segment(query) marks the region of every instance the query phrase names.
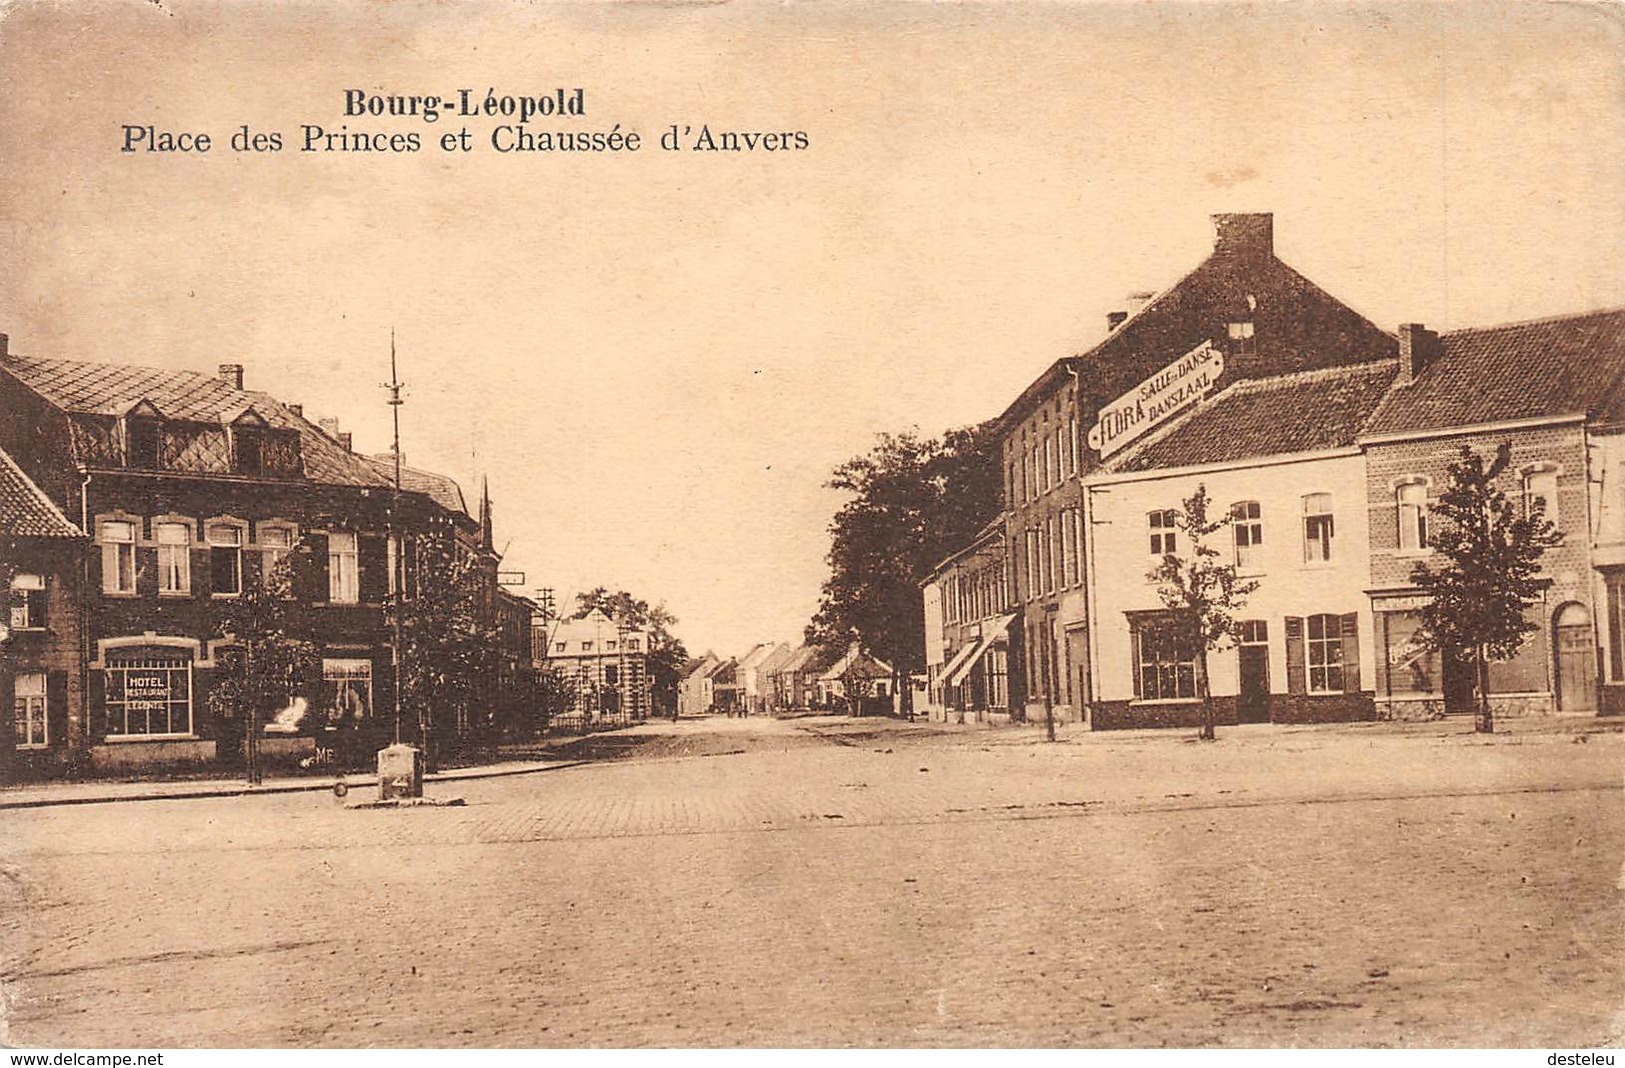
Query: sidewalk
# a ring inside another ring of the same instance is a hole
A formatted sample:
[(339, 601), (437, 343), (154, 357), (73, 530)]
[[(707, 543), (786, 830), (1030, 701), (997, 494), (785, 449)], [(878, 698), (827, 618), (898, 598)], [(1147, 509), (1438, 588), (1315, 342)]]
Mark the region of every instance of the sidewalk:
[[(377, 786), (377, 774), (357, 773), (340, 776), (308, 776), (267, 778), (260, 786), (234, 779), (124, 782), (108, 781), (82, 782), (48, 782), (0, 788), (0, 810), (118, 802), (192, 799), (333, 790), (341, 780), (349, 790), (364, 790)], [(425, 775), (425, 783), (452, 782), (536, 773), (583, 765), (585, 760), (522, 760), (463, 767)]]

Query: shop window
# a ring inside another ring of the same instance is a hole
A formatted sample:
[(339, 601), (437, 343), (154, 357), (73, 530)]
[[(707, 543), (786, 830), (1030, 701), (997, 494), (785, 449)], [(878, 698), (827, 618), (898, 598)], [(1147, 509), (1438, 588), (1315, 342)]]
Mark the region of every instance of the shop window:
[(1343, 666), (1343, 641), (1340, 616), (1331, 614), (1311, 615), (1307, 621), (1308, 680), (1310, 693), (1341, 693), (1344, 689)]
[(1309, 563), (1323, 563), (1332, 560), (1335, 527), (1332, 511), (1332, 499), (1330, 494), (1319, 493), (1307, 495), (1303, 498), (1304, 559)]
[(1189, 642), (1181, 641), (1170, 626), (1151, 623), (1133, 630), (1133, 639), (1136, 673), (1136, 697), (1141, 700), (1163, 700), (1195, 698), (1195, 656)]
[(1256, 501), (1243, 501), (1232, 504), (1230, 512), (1235, 552), (1234, 557), (1236, 566), (1243, 569), (1257, 566), (1262, 540), (1261, 505)]
[(1428, 536), (1429, 514), (1427, 485), (1419, 480), (1399, 485), (1396, 491), (1398, 525), (1398, 543), (1401, 551), (1418, 552), (1427, 548), (1429, 541)]
[(242, 555), (243, 532), (241, 528), (232, 524), (216, 523), (207, 525), (206, 532), (210, 555), (211, 592), (216, 595), (233, 596), (241, 593), (243, 576)]
[(46, 675), (41, 672), (24, 672), (16, 675), (14, 682), (14, 744), (17, 749), (44, 748), (48, 743), (47, 690)]
[(1158, 558), (1176, 553), (1177, 549), (1177, 541), (1175, 512), (1171, 510), (1159, 510), (1148, 513), (1150, 555)]
[(45, 625), (46, 615), (45, 579), (42, 575), (19, 573), (12, 576), (10, 583), (12, 602), (10, 608), (10, 626), (12, 630), (42, 629)]
[(336, 726), (350, 726), (372, 719), (373, 712), (372, 661), (362, 658), (322, 658), (323, 697), (328, 724)]
[(1526, 516), (1534, 516), (1538, 513), (1555, 526), (1558, 522), (1557, 497), (1557, 470), (1548, 466), (1531, 469), (1525, 472), (1523, 479), (1523, 494), (1524, 512)]
[(158, 545), (157, 554), (159, 574), (159, 593), (171, 595), (184, 595), (191, 591), (190, 561), (192, 529), (190, 523), (172, 522), (154, 523), (154, 539)]
[(1396, 694), (1441, 694), (1440, 654), (1430, 646), (1420, 613), (1414, 612), (1389, 612), (1383, 616), (1385, 634), (1388, 690)]
[(355, 604), (359, 602), (359, 557), (356, 534), (352, 532), (333, 532), (328, 535), (328, 561), (329, 601), (336, 604)]
[(134, 522), (118, 520), (107, 520), (100, 523), (99, 538), (102, 548), (102, 587), (104, 593), (117, 594), (134, 594), (136, 590), (136, 573), (135, 554), (136, 528)]
[(185, 736), (192, 734), (192, 706), (191, 661), (186, 654), (155, 647), (108, 651), (107, 666), (103, 669), (105, 732), (110, 737), (140, 738), (145, 737)]

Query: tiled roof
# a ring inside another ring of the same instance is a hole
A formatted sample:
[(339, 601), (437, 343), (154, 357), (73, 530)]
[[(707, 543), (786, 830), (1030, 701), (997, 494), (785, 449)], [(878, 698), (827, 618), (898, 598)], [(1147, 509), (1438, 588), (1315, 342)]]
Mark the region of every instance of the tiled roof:
[(1371, 436), (1577, 413), (1610, 419), (1625, 418), (1625, 308), (1583, 314), (1447, 333), (1441, 336), (1442, 353), (1411, 383), (1396, 384), (1373, 415), (1366, 430)]
[[(403, 490), (427, 495), (442, 507), (450, 511), (470, 517), (461, 488), (456, 481), (447, 476), (403, 465), (401, 469), (401, 485)], [(388, 483), (393, 484), (394, 474), (393, 454), (387, 453), (366, 457), (369, 463)]]
[(1110, 471), (1148, 471), (1320, 450), (1352, 445), (1398, 372), (1395, 360), (1330, 368), (1268, 378), (1240, 381), (1201, 403), (1119, 457), (1113, 457), (1103, 466)]
[(351, 453), (269, 395), (258, 391), (238, 390), (219, 377), (198, 372), (9, 355), (4, 367), (51, 403), (67, 412), (88, 415), (118, 415), (144, 399), (168, 419), (216, 423), (250, 406), (274, 428), (298, 430), (305, 476), (314, 481), (342, 485), (380, 486), (386, 484), (364, 459)]
[(33, 482), (4, 451), (0, 449), (0, 534), (13, 537), (44, 538), (78, 538), (84, 535)]

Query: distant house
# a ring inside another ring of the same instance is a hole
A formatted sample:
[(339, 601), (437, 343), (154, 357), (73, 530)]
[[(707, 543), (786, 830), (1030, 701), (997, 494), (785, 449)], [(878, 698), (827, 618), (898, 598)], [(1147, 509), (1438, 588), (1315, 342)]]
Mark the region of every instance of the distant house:
[(788, 643), (779, 643), (771, 647), (771, 651), (754, 666), (755, 701), (751, 710), (758, 713), (772, 713), (779, 709), (775, 679), (776, 675), (795, 653), (799, 647)]
[(884, 662), (862, 651), (859, 643), (854, 641), (845, 649), (825, 647), (817, 662), (820, 666), (814, 681), (814, 707), (839, 711), (859, 711), (864, 713), (887, 712), (891, 710), (892, 667)]
[(707, 714), (714, 704), (710, 674), (720, 662), (714, 653), (708, 652), (702, 656), (689, 660), (683, 665), (682, 674), (678, 687), (678, 715), (692, 717)]
[(558, 671), (566, 687), (566, 711), (592, 719), (611, 715), (633, 719), (646, 718), (651, 708), (651, 678), (647, 666), (649, 632), (621, 624), (596, 607), (585, 614), (538, 628), (545, 648), (545, 665)]

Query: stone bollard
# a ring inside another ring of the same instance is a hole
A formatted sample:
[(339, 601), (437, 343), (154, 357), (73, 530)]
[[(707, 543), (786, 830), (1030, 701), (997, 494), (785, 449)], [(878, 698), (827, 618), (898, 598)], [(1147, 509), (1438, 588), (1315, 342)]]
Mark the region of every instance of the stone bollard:
[(380, 801), (421, 798), (423, 791), (423, 752), (416, 747), (402, 743), (398, 743), (379, 750), (377, 754), (378, 784), (378, 797)]

